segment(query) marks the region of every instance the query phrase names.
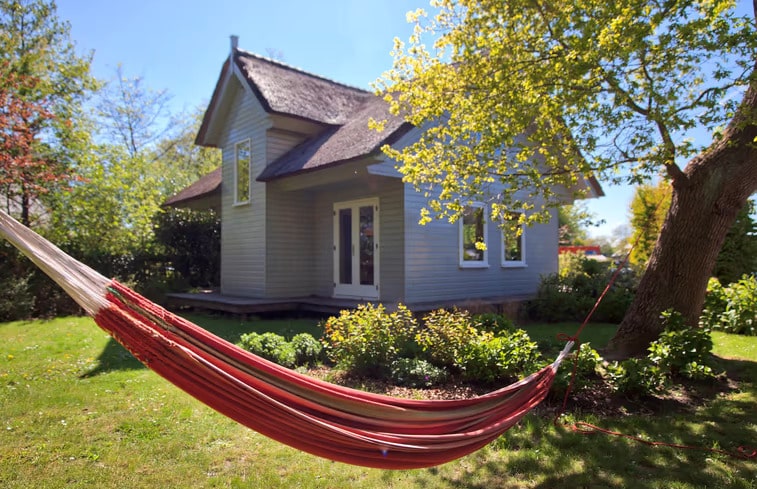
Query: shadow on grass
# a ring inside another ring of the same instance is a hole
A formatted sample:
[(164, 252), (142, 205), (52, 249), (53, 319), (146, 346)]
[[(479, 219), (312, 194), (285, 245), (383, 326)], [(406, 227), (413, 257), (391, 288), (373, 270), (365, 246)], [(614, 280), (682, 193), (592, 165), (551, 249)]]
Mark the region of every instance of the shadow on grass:
[(711, 447), (735, 453), (739, 446), (754, 448), (757, 444), (757, 418), (754, 411), (757, 398), (757, 362), (717, 359), (733, 379), (728, 395), (718, 394), (716, 389), (694, 409), (689, 405), (670, 410), (672, 404), (658, 404), (654, 413), (599, 418), (573, 413), (575, 419), (589, 421), (603, 428), (639, 437), (643, 439), (697, 447), (696, 451), (665, 447), (655, 447), (622, 438), (597, 433), (588, 435), (577, 434), (566, 428), (553, 426), (550, 417), (531, 414), (489, 447), (463, 461), (459, 466), (442, 467), (416, 473), (418, 487), (455, 487), (472, 489), (497, 488), (629, 488), (706, 487), (757, 488), (757, 459), (745, 460), (703, 450)]
[[(186, 314), (185, 318), (213, 334), (233, 343), (237, 343), (241, 335), (252, 331), (260, 333), (267, 332), (274, 332), (290, 339), (295, 335), (302, 332), (310, 333), (316, 337), (320, 337), (321, 333), (317, 318), (286, 318), (266, 320), (247, 320), (226, 316), (214, 316), (195, 314)], [(97, 366), (92, 370), (84, 374), (79, 378), (88, 378), (112, 371), (141, 369), (146, 367), (127, 350), (111, 337), (105, 347), (97, 359)]]

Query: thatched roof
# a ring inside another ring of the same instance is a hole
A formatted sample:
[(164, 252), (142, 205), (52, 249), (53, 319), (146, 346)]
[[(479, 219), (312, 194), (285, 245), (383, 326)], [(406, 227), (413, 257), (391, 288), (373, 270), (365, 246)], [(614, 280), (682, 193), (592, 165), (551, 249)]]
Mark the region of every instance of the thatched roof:
[(348, 122), (351, 114), (366, 101), (376, 97), (371, 92), (339, 83), (257, 55), (237, 49), (234, 54), (234, 60), (251, 88), (267, 111), (275, 113), (289, 115), (331, 125), (341, 125)]
[[(373, 96), (351, 115), (345, 124), (328, 130), (313, 139), (307, 140), (273, 162), (258, 176), (258, 180), (266, 181), (308, 171), (312, 171), (357, 159), (378, 152), (383, 144), (391, 143), (408, 130), (410, 126), (404, 122), (402, 118), (389, 115), (387, 103), (379, 97)], [(370, 118), (387, 121), (384, 130), (380, 132), (367, 128)]]

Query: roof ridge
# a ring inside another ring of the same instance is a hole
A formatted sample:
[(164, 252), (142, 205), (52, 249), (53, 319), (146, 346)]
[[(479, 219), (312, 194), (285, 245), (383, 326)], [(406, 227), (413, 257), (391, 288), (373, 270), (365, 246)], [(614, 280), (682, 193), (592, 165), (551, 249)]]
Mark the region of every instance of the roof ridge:
[(258, 59), (281, 67), (290, 70), (336, 85), (349, 89), (365, 93), (366, 94), (373, 94), (372, 91), (351, 85), (317, 74), (308, 71), (281, 61), (272, 59), (272, 58), (239, 48), (235, 48), (235, 52), (250, 56)]

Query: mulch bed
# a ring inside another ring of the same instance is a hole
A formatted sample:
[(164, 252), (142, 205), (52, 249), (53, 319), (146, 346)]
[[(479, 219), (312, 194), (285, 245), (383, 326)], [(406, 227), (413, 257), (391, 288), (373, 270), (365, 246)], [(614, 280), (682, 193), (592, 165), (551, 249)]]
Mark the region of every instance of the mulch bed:
[[(577, 392), (571, 392), (566, 407), (567, 412), (589, 413), (604, 416), (651, 415), (666, 412), (689, 412), (720, 394), (738, 389), (738, 381), (725, 375), (721, 375), (715, 381), (699, 382), (689, 382), (673, 386), (665, 395), (647, 396), (636, 398), (631, 398), (616, 393), (610, 384), (599, 378)], [(438, 400), (468, 398), (484, 394), (498, 388), (494, 385), (477, 385), (453, 379), (446, 384), (429, 388), (413, 388), (398, 386), (387, 380), (355, 376), (326, 367), (308, 370), (309, 375), (334, 383), (366, 391), (404, 398)], [(545, 415), (554, 415), (562, 406), (564, 396), (550, 395), (537, 410)]]

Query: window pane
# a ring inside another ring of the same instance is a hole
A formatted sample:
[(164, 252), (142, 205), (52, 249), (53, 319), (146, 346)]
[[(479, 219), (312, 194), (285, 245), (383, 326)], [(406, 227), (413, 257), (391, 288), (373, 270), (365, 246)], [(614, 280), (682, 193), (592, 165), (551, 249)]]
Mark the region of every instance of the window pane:
[[(517, 225), (519, 214), (518, 217), (507, 222), (503, 232), (504, 236), (504, 261), (520, 262), (523, 261), (523, 238), (522, 225), (515, 228), (511, 226)], [(518, 230), (522, 230), (519, 234)]]
[(359, 228), (360, 254), (360, 285), (374, 285), (374, 215), (372, 206), (366, 206), (359, 209), (360, 229)]
[(469, 207), (464, 210), (463, 215), (462, 234), (463, 232), (462, 244), (463, 248), (462, 255), (464, 261), (484, 261), (485, 250), (476, 248), (476, 242), (484, 244), (484, 212), (483, 208), (477, 207)]
[(344, 284), (352, 284), (352, 255), (353, 251), (352, 234), (352, 209), (341, 209), (339, 212), (339, 283)]
[(249, 201), (250, 195), (250, 165), (251, 153), (249, 140), (247, 142), (236, 144), (236, 202), (239, 203)]
[(506, 230), (505, 245), (505, 261), (522, 261), (522, 235), (517, 235), (514, 231)]

